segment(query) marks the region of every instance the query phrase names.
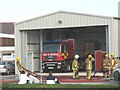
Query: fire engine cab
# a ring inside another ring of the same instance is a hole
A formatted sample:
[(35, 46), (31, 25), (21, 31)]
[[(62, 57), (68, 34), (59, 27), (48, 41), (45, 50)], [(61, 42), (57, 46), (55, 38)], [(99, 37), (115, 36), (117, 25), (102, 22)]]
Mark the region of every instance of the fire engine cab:
[(43, 72), (47, 72), (49, 70), (55, 70), (53, 71), (58, 70), (67, 71), (71, 71), (72, 62), (74, 55), (74, 47), (75, 49), (74, 44), (74, 39), (69, 39), (65, 40), (52, 40), (48, 41), (43, 44), (42, 60), (42, 66)]

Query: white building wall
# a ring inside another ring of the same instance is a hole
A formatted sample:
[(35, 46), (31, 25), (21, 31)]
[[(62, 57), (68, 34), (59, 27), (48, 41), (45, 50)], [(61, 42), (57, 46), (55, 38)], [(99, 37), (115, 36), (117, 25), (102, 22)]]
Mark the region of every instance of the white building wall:
[[(22, 57), (21, 54), (22, 49), (21, 48), (21, 41), (20, 28), (19, 29), (20, 25), (15, 25), (15, 56), (21, 58)], [(15, 66), (15, 74), (20, 74), (18, 70), (17, 66)], [(22, 61), (20, 60), (20, 62), (24, 62)], [(15, 62), (16, 63), (16, 59)], [(17, 64), (15, 64), (15, 65), (16, 65)]]
[[(118, 25), (118, 51), (120, 57), (120, 20), (119, 18)], [(120, 2), (119, 0), (118, 7), (118, 16), (120, 19)]]
[(118, 22), (118, 53), (120, 57), (120, 19)]
[(15, 38), (15, 35), (11, 34), (0, 33), (0, 37), (3, 38)]
[(118, 20), (114, 19), (111, 20), (111, 25), (109, 26), (110, 30), (109, 37), (110, 37), (109, 44), (110, 45), (109, 48), (110, 52), (108, 53), (111, 54), (111, 52), (114, 52), (116, 57), (118, 56)]

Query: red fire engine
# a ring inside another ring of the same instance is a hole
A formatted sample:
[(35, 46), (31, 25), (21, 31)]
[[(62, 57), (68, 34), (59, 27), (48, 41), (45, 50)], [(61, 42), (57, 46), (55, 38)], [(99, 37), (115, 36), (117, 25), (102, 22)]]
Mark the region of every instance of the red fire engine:
[[(42, 60), (42, 66), (43, 72), (48, 72), (46, 71), (51, 70), (56, 71), (54, 70), (61, 71), (59, 70), (64, 71), (71, 71), (72, 69), (72, 63), (74, 56), (75, 52), (74, 54), (75, 44), (74, 39), (68, 39), (66, 40), (54, 40), (48, 41), (43, 44)], [(95, 71), (101, 71), (102, 63), (102, 61), (106, 52), (107, 51), (97, 50), (99, 51), (95, 51), (94, 54), (95, 58), (95, 62), (94, 67), (95, 67)], [(85, 70), (85, 64), (84, 62), (86, 58), (84, 57), (85, 58), (81, 58), (81, 55), (78, 61), (80, 64), (80, 68), (81, 70)]]
[(48, 41), (43, 44), (42, 60), (42, 67), (44, 72), (45, 70), (45, 72), (52, 69), (53, 70), (60, 70), (67, 71), (71, 71), (72, 59), (73, 61), (74, 53), (74, 39), (70, 39), (66, 40), (54, 40)]

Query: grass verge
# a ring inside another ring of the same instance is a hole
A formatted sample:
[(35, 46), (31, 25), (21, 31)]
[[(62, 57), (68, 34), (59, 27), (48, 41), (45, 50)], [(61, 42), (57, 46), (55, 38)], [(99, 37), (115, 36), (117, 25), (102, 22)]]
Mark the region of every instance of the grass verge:
[(120, 83), (119, 85), (117, 84), (57, 84), (53, 85), (41, 84), (28, 84), (22, 85), (16, 84), (4, 83), (3, 85), (2, 83), (2, 88), (120, 88)]

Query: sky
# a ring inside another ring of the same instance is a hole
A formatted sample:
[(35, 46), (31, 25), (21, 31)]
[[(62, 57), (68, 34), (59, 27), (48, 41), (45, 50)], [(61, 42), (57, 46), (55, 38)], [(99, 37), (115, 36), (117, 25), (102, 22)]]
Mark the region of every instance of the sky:
[(118, 17), (118, 3), (120, 0), (0, 0), (0, 22), (18, 22), (22, 21), (36, 17), (45, 15), (53, 12), (62, 11), (67, 11), (81, 13), (97, 15), (107, 16)]

